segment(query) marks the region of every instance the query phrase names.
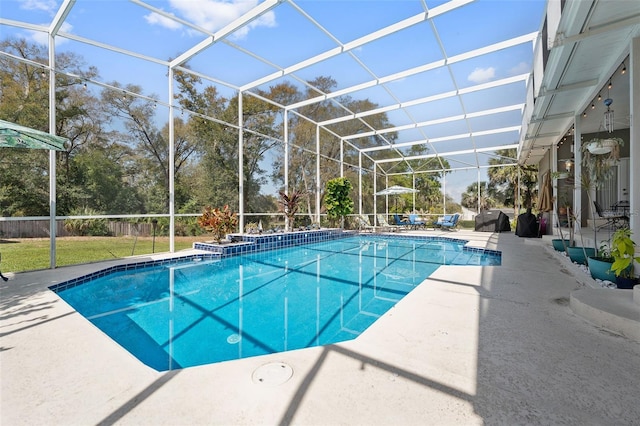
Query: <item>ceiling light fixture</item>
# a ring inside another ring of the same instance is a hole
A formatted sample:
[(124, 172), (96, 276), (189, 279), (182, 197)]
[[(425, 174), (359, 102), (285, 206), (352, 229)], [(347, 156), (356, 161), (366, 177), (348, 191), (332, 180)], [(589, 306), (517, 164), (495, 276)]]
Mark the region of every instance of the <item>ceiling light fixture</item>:
[(612, 87), (612, 83), (610, 79), (608, 86), (608, 89), (611, 89)]
[(572, 159), (569, 159), (565, 160), (565, 168), (568, 173), (570, 173), (573, 164), (573, 160)]
[(591, 107), (592, 110), (595, 109), (595, 104), (593, 103), (592, 102)]
[(599, 92), (597, 100), (600, 101), (602, 100), (602, 97), (600, 93)]
[(621, 73), (623, 76), (626, 72), (626, 66), (624, 62), (622, 63), (623, 67), (621, 71)]
[(587, 116), (586, 110), (585, 113), (584, 111), (582, 117), (583, 115), (583, 119), (584, 118), (588, 117)]

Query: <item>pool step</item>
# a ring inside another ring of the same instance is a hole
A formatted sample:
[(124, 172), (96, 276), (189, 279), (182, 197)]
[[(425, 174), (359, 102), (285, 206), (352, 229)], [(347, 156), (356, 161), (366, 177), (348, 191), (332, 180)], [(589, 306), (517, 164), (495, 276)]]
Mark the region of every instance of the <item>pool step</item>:
[(466, 250), (461, 252), (451, 261), (450, 265), (468, 265), (485, 266), (489, 266), (500, 265), (501, 263), (500, 259), (489, 256), (487, 254), (475, 251), (468, 251)]

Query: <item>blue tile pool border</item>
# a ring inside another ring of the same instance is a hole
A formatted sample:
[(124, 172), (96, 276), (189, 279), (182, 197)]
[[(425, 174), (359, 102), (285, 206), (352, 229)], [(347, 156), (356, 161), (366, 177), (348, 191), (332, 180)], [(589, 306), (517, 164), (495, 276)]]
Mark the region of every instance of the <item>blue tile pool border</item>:
[(111, 266), (88, 274), (50, 286), (49, 289), (57, 293), (80, 285), (90, 281), (116, 272), (127, 271), (140, 270), (151, 267), (166, 265), (175, 265), (183, 263), (191, 262), (195, 260), (219, 260), (220, 256), (213, 253), (200, 253), (183, 256), (137, 262)]
[[(278, 233), (259, 235), (253, 235), (231, 234), (236, 242), (229, 244), (204, 243), (198, 242), (193, 244), (193, 248), (202, 252), (188, 255), (116, 265), (50, 286), (49, 289), (57, 293), (83, 284), (90, 281), (116, 272), (138, 270), (151, 267), (166, 265), (175, 265), (196, 260), (219, 260), (223, 258), (237, 255), (260, 252), (344, 238), (360, 234), (354, 231), (345, 231), (341, 229), (329, 229), (327, 230), (318, 230), (300, 231), (289, 233)], [(378, 239), (402, 239), (440, 241), (452, 241), (467, 244), (468, 240), (439, 236), (422, 236), (408, 234), (404, 235), (400, 234), (388, 235), (374, 234)], [(462, 249), (464, 252), (493, 255), (499, 257), (501, 262), (502, 252), (484, 248), (468, 247), (464, 245)]]
[(219, 254), (223, 257), (247, 253), (252, 253), (326, 241), (357, 235), (356, 231), (347, 231), (340, 229), (328, 229), (324, 230), (312, 230), (283, 233), (259, 234), (230, 234), (230, 237), (237, 241), (233, 244), (222, 244), (198, 242), (193, 244), (194, 249), (213, 252)]
[[(467, 244), (470, 240), (449, 237), (445, 236), (411, 235), (413, 234), (396, 234), (391, 235), (387, 234), (383, 235), (377, 235), (378, 238), (399, 239), (423, 240), (434, 241), (446, 241)], [(502, 255), (501, 251), (477, 247), (469, 247), (464, 244), (462, 248), (463, 252), (485, 254), (495, 256), (501, 259)], [(371, 234), (361, 234), (364, 235), (373, 235)]]

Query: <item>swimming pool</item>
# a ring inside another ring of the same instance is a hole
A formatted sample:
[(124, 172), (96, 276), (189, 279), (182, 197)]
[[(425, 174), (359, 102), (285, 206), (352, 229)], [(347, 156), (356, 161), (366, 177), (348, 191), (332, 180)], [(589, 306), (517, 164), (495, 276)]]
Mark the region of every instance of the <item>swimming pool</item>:
[(106, 334), (148, 366), (163, 371), (345, 341), (355, 338), (440, 266), (444, 264), (500, 265), (500, 253), (464, 248), (465, 241), (439, 238), (398, 238), (378, 236), (355, 236), (335, 240), (218, 259), (200, 257), (188, 262), (171, 262), (161, 265), (104, 273), (79, 285), (54, 288), (59, 296)]

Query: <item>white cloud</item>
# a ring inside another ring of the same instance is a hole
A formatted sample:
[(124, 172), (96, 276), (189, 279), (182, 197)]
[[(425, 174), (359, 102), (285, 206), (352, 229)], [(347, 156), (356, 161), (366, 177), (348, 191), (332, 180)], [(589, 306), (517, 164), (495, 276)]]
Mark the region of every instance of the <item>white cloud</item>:
[[(230, 1), (212, 0), (189, 1), (179, 0), (170, 0), (171, 6), (181, 14), (187, 20), (209, 31), (214, 32), (222, 28), (248, 11), (258, 4), (258, 0), (234, 0)], [(267, 12), (233, 35), (236, 38), (241, 38), (246, 36), (249, 30), (260, 26), (271, 27), (276, 26), (275, 14), (272, 12)], [(166, 26), (166, 23), (158, 19), (154, 22), (150, 21), (152, 14), (145, 17), (149, 23), (153, 24)]]
[(487, 82), (491, 80), (495, 77), (495, 68), (491, 67), (487, 68), (477, 68), (468, 76), (468, 80), (475, 83), (483, 83)]
[(509, 70), (510, 75), (516, 75), (528, 73), (531, 71), (531, 67), (528, 63), (524, 62), (521, 62)]
[[(32, 31), (29, 38), (36, 43), (43, 45), (48, 45), (48, 35), (46, 32)], [(63, 22), (60, 28), (60, 32), (72, 33), (73, 26), (67, 22)], [(56, 45), (60, 45), (67, 42), (67, 39), (62, 37), (56, 37)], [(42, 25), (48, 26), (48, 24), (44, 24)]]
[(54, 13), (57, 9), (56, 0), (22, 0), (20, 7), (26, 10), (36, 10)]
[(152, 25), (159, 25), (166, 28), (174, 30), (183, 26), (179, 23), (173, 20), (159, 14), (153, 12), (148, 15), (143, 16), (147, 22)]

